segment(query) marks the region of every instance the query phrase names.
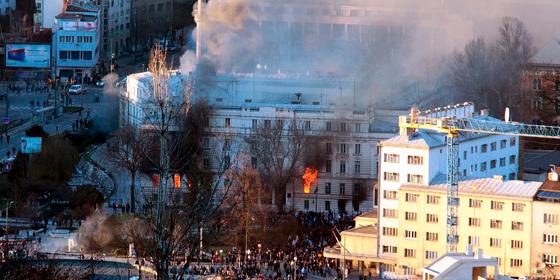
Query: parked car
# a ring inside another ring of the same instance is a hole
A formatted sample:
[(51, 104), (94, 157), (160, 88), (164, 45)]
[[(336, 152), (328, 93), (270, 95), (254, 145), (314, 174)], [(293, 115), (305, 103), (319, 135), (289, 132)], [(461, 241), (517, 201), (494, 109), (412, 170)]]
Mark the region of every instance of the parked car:
[(96, 87), (104, 87), (104, 82), (102, 80), (98, 80), (96, 83)]
[(81, 84), (75, 84), (77, 85), (72, 85), (69, 89), (69, 93), (72, 94), (76, 95), (83, 94), (87, 91), (86, 90)]

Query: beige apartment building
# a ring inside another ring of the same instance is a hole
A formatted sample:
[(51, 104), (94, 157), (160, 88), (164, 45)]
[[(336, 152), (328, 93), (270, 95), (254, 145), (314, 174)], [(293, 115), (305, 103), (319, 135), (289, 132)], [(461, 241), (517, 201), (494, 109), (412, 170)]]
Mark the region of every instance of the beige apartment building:
[(560, 279), (560, 268), (558, 265), (558, 258), (560, 254), (560, 247), (558, 241), (560, 234), (560, 182), (558, 182), (558, 174), (559, 168), (553, 173), (551, 172), (535, 196), (533, 204), (533, 225), (532, 229), (531, 276), (538, 279)]

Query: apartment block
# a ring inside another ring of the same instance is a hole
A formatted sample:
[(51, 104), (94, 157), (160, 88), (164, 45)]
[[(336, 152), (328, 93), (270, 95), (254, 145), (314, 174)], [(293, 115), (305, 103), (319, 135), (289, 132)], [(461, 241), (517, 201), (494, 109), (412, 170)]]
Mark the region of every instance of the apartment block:
[[(458, 230), (459, 239), (457, 249), (464, 250), (469, 244), (475, 251), (481, 247), (487, 256), (497, 257), (499, 273), (515, 277), (528, 276), (531, 272), (531, 256), (533, 213), (536, 209), (533, 203), (533, 198), (541, 186), (541, 182), (527, 182), (515, 180), (506, 181), (501, 178), (486, 178), (461, 181), (459, 185)], [(446, 214), (447, 184), (424, 185), (407, 183), (400, 186), (398, 196), (399, 207), (398, 220), (399, 226), (394, 236), (398, 239), (397, 247), (398, 265), (395, 269), (397, 275), (416, 275), (420, 273), (419, 269), (428, 265), (446, 253), (446, 243), (447, 227)]]

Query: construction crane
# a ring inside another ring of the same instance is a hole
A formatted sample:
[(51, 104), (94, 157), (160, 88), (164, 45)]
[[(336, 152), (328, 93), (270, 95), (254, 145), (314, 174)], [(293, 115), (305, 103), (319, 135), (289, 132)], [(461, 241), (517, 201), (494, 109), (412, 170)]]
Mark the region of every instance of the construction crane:
[(458, 137), (460, 132), (478, 133), (498, 135), (507, 135), (539, 138), (560, 139), (560, 127), (556, 126), (534, 125), (509, 121), (509, 109), (506, 109), (506, 121), (494, 121), (483, 118), (478, 118), (466, 117), (462, 118), (452, 117), (420, 117), (417, 108), (412, 108), (410, 116), (399, 116), (399, 125), (401, 129), (414, 130), (421, 129), (435, 131), (446, 135), (447, 155), (447, 252), (457, 252), (458, 232), (457, 233), (458, 210), (459, 152), (459, 144)]

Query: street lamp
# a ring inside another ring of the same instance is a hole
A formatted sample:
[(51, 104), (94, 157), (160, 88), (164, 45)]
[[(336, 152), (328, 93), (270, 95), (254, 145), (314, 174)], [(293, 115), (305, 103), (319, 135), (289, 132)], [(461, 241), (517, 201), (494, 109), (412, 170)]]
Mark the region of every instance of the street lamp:
[(296, 279), (297, 267), (297, 257), (294, 257), (294, 262), (293, 260), (294, 267), (293, 271), (294, 271), (293, 279), (295, 280)]
[(7, 259), (8, 255), (8, 212), (9, 208), (14, 202), (15, 201), (10, 201), (6, 203), (6, 210), (5, 227), (5, 259)]

